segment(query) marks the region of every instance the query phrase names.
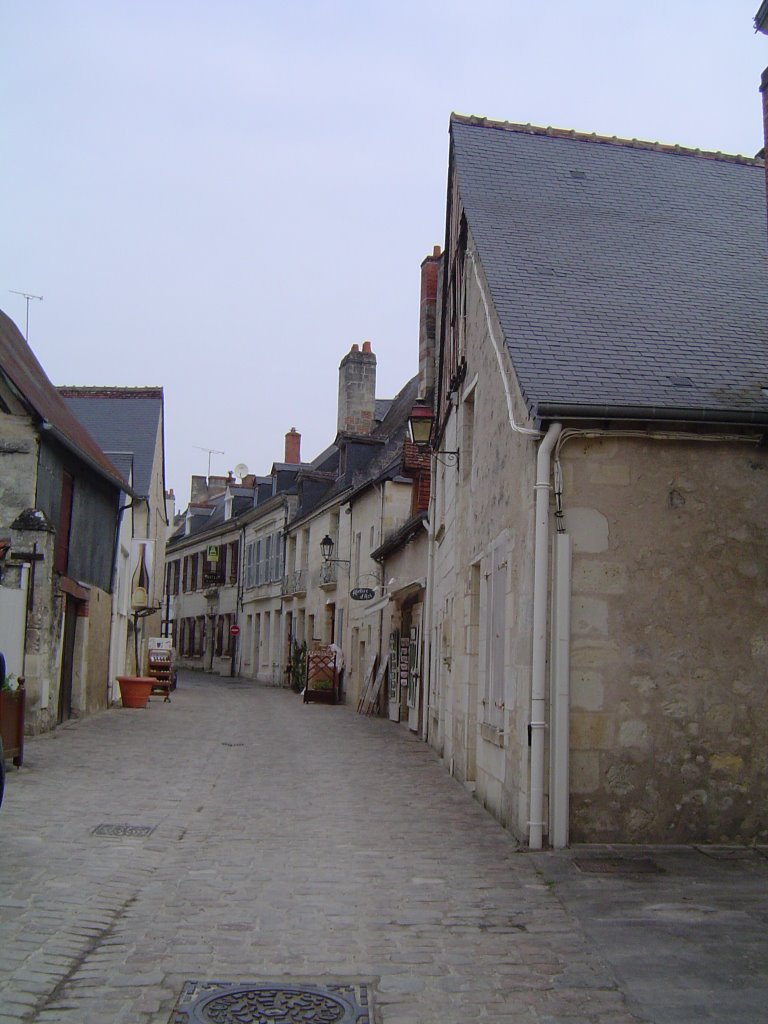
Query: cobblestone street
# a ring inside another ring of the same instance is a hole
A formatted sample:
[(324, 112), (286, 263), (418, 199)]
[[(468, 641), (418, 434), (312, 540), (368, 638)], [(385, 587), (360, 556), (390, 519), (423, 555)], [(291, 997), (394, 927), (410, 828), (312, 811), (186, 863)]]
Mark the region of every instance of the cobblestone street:
[[(187, 1021), (174, 1010), (186, 982), (367, 983), (379, 1024), (456, 1024), (478, 1020), (556, 1024), (628, 1024), (635, 1021), (760, 1021), (768, 996), (768, 862), (758, 851), (724, 859), (682, 849), (654, 856), (665, 872), (627, 879), (580, 873), (572, 858), (595, 853), (525, 854), (446, 772), (428, 746), (387, 721), (361, 718), (348, 709), (302, 704), (295, 693), (185, 673), (169, 705), (155, 698), (145, 711), (113, 710), (28, 742), (21, 771), (11, 769), (0, 819), (0, 1023), (29, 1021), (89, 1024)], [(97, 827), (129, 824), (151, 834), (99, 835)]]

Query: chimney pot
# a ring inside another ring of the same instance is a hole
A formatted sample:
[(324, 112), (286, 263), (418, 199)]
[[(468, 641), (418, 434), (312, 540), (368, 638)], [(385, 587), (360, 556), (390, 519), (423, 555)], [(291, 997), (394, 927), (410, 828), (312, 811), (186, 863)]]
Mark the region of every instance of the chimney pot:
[(362, 351), (365, 353), (371, 353), (371, 345), (370, 341), (364, 341), (362, 347)]
[(359, 352), (359, 347), (357, 343), (354, 343), (351, 348), (351, 352), (355, 353)]

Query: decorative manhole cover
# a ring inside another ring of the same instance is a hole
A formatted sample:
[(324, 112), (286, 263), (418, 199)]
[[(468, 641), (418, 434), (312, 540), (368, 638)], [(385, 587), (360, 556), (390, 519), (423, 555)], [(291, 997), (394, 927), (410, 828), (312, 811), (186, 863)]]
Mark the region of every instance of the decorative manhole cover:
[(124, 824), (102, 824), (93, 829), (92, 835), (114, 837), (145, 837), (151, 835), (154, 831), (156, 826)]
[(372, 1024), (367, 984), (310, 985), (287, 985), (277, 982), (239, 983), (189, 981), (185, 985), (169, 1024)]
[(582, 872), (604, 874), (659, 874), (664, 870), (649, 858), (592, 857), (590, 858), (574, 858), (574, 863)]

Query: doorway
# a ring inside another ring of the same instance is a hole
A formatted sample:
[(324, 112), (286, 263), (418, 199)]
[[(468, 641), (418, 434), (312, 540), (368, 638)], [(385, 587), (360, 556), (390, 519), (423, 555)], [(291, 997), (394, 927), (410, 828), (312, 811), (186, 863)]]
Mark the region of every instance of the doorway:
[(57, 721), (58, 725), (72, 717), (72, 697), (77, 620), (79, 603), (72, 595), (66, 594), (62, 649), (62, 656), (58, 700)]

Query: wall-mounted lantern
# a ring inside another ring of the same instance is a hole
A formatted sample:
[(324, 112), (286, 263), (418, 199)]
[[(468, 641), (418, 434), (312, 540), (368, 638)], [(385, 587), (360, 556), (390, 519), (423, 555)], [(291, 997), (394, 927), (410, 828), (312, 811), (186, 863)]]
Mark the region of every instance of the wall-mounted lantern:
[(422, 450), (429, 448), (437, 460), (445, 465), (454, 465), (459, 468), (459, 450), (451, 451), (438, 450), (430, 445), (434, 426), (434, 415), (431, 403), (419, 398), (412, 408), (408, 423), (410, 438), (413, 444)]
[(352, 563), (348, 560), (332, 558), (335, 545), (333, 540), (327, 533), (320, 543), (323, 558), (326, 563), (340, 563), (348, 566)]

